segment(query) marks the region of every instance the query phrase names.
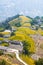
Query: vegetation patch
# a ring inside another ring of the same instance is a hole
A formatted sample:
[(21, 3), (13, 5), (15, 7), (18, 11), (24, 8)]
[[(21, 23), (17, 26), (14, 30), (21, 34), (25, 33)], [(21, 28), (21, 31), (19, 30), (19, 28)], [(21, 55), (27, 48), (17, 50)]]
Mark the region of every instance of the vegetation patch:
[(26, 62), (27, 64), (31, 65), (35, 65), (34, 61), (35, 62), (31, 57), (30, 57), (26, 55), (22, 54), (20, 56), (22, 60)]
[(4, 46), (8, 47), (9, 45), (9, 43), (1, 43), (0, 46)]

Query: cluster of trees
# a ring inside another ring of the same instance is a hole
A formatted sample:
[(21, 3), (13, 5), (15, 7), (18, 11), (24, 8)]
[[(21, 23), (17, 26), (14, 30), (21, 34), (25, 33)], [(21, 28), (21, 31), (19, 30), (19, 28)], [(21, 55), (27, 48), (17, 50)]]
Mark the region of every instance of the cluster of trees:
[(16, 28), (17, 27), (20, 27), (22, 25), (20, 24), (22, 23), (19, 22), (15, 23)]
[(30, 54), (29, 48), (32, 46), (29, 44), (27, 43), (29, 42), (23, 41), (23, 53), (27, 55), (31, 55)]
[(31, 23), (34, 24), (40, 24), (40, 22), (43, 23), (43, 15), (42, 17), (36, 16), (37, 17), (33, 18)]
[(38, 61), (35, 61), (35, 65), (43, 65), (43, 59), (39, 59)]
[(0, 22), (0, 32), (4, 31), (6, 29), (11, 29), (11, 28), (10, 24), (6, 22), (2, 22), (1, 24)]
[(23, 41), (23, 53), (27, 55), (29, 55), (35, 53), (35, 43), (32, 38), (28, 37), (30, 38), (27, 38), (27, 40)]
[(34, 53), (35, 51), (35, 43), (31, 37), (24, 33), (16, 31), (15, 33), (16, 34), (12, 36), (8, 39), (13, 40), (17, 40), (22, 42), (23, 44), (23, 49), (24, 51), (23, 52), (28, 55), (31, 53)]

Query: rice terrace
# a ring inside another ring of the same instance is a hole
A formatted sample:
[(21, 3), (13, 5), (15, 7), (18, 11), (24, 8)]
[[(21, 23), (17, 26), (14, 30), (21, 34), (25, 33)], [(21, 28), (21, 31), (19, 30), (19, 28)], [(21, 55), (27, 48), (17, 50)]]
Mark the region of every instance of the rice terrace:
[(42, 8), (43, 4), (43, 0), (0, 0), (0, 65), (43, 65), (43, 6)]

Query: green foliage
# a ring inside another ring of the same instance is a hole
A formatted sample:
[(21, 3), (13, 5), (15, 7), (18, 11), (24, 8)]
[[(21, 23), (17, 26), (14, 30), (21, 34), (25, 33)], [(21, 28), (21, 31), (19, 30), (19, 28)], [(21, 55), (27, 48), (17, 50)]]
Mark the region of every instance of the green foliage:
[(29, 49), (31, 47), (29, 43), (25, 41), (23, 41), (23, 49), (25, 54), (29, 55), (30, 54)]
[[(18, 32), (17, 33), (16, 31), (15, 36), (12, 36), (8, 39), (13, 40), (17, 40), (23, 42), (24, 49), (27, 55), (29, 53), (34, 53), (35, 51), (35, 43), (33, 39), (31, 37), (24, 33)], [(24, 43), (24, 41), (25, 41), (25, 42)]]
[(11, 34), (11, 36), (15, 35), (13, 31)]
[(0, 27), (0, 32), (4, 31), (4, 28), (2, 27)]
[(0, 38), (0, 41), (3, 41), (4, 39), (5, 38)]
[(43, 23), (43, 17), (42, 15), (41, 20)]
[(20, 56), (23, 61), (24, 61), (29, 65), (35, 65), (34, 60), (30, 57), (26, 55), (22, 54)]
[(3, 55), (3, 51), (1, 49), (0, 51), (0, 55)]
[(5, 46), (8, 47), (10, 45), (7, 43), (2, 43), (1, 45), (0, 43), (1, 46)]
[(35, 65), (43, 65), (43, 59), (39, 59), (38, 61), (35, 61)]
[(15, 23), (16, 28), (17, 27), (20, 27), (22, 25), (20, 24), (22, 23), (19, 22)]

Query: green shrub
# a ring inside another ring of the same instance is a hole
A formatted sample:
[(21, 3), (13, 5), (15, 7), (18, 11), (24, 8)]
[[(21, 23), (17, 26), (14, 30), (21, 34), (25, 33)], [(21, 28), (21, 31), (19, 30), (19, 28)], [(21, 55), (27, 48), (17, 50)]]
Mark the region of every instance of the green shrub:
[(3, 51), (1, 49), (0, 51), (0, 55), (3, 55)]
[(29, 42), (23, 41), (23, 49), (25, 54), (29, 55), (30, 54), (29, 50), (30, 46), (31, 45), (27, 43)]
[(38, 61), (35, 61), (35, 65), (43, 65), (43, 59), (39, 59)]

